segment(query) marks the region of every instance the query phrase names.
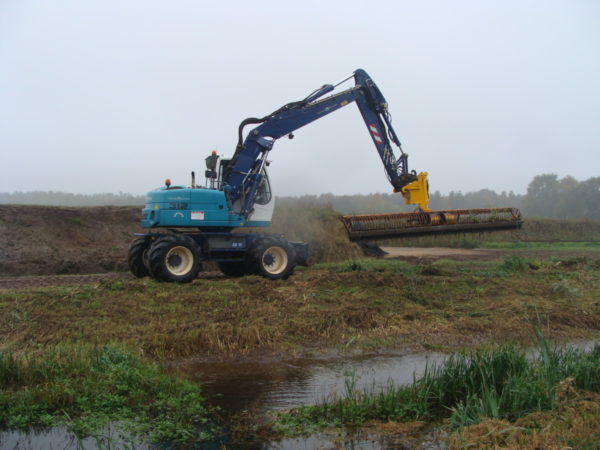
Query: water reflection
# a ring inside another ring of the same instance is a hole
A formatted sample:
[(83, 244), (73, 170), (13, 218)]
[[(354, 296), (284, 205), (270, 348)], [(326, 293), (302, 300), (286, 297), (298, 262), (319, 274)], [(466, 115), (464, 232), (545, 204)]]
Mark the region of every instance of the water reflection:
[(6, 431), (0, 432), (0, 449), (21, 450), (68, 450), (75, 449), (79, 450), (118, 449), (131, 449), (144, 450), (150, 448), (146, 445), (140, 444), (134, 444), (123, 439), (113, 427), (109, 425), (99, 432), (98, 437), (88, 437), (84, 439), (79, 439), (63, 427), (55, 427), (40, 431), (36, 430), (32, 430), (28, 432), (14, 431)]

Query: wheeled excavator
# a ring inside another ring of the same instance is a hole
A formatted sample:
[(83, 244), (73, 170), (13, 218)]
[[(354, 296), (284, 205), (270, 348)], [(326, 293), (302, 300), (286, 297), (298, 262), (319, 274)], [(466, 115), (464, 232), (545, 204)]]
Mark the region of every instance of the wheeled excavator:
[[(152, 231), (137, 236), (130, 246), (128, 258), (129, 267), (136, 277), (150, 276), (164, 282), (188, 282), (196, 278), (204, 262), (215, 261), (226, 276), (256, 274), (271, 279), (286, 279), (297, 265), (308, 265), (308, 243), (288, 242), (282, 235), (246, 230), (258, 227), (268, 227), (271, 223), (275, 201), (267, 171), (269, 155), (276, 141), (285, 136), (292, 138), (294, 131), (352, 103), (356, 104), (378, 153), (394, 192), (400, 193), (406, 203), (418, 206), (416, 212), (343, 216), (342, 221), (350, 239), (355, 241), (411, 235), (519, 228), (522, 222), (519, 211), (513, 208), (440, 211), (430, 211), (429, 206), (427, 172), (409, 171), (407, 157), (392, 126), (387, 102), (378, 87), (364, 70), (358, 68), (352, 75), (336, 84), (325, 84), (301, 100), (289, 103), (261, 118), (247, 118), (239, 124), (237, 145), (232, 158), (223, 158), (214, 151), (206, 159), (205, 184), (197, 185), (193, 171), (190, 186), (172, 185), (168, 178), (164, 186), (148, 192), (140, 224)], [(355, 84), (349, 88), (333, 94), (335, 88), (353, 78)], [(244, 128), (250, 125), (255, 126), (244, 137)]]

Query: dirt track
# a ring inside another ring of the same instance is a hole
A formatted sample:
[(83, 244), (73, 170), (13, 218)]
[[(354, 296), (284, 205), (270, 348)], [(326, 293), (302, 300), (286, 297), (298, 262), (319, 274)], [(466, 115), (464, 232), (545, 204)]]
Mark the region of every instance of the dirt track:
[(380, 247), (388, 254), (383, 257), (386, 259), (401, 259), (413, 262), (432, 261), (444, 258), (456, 260), (473, 260), (494, 259), (506, 252), (488, 249), (462, 249), (433, 247), (427, 248), (405, 247)]

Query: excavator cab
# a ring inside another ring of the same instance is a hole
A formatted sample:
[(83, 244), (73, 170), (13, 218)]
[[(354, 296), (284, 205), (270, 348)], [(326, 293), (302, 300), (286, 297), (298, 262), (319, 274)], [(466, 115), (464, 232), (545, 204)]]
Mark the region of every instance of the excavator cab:
[[(266, 163), (261, 172), (261, 180), (257, 187), (257, 191), (252, 211), (248, 216), (249, 221), (266, 223), (271, 221), (273, 215), (275, 204), (275, 197), (272, 190), (267, 168)], [(224, 175), (231, 160), (220, 157), (214, 150), (211, 155), (205, 159), (207, 168), (206, 173), (207, 186), (212, 189), (223, 191), (229, 191), (224, 180)], [(240, 212), (242, 208), (242, 198), (234, 201), (228, 209), (236, 212)]]

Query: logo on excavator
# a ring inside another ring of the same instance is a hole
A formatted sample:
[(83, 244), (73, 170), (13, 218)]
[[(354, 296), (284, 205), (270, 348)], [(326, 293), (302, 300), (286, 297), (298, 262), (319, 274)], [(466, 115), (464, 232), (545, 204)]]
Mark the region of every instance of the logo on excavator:
[(380, 136), (376, 126), (374, 124), (370, 124), (369, 127), (370, 130), (372, 134), (373, 138), (378, 144), (382, 144), (383, 142), (381, 136)]

